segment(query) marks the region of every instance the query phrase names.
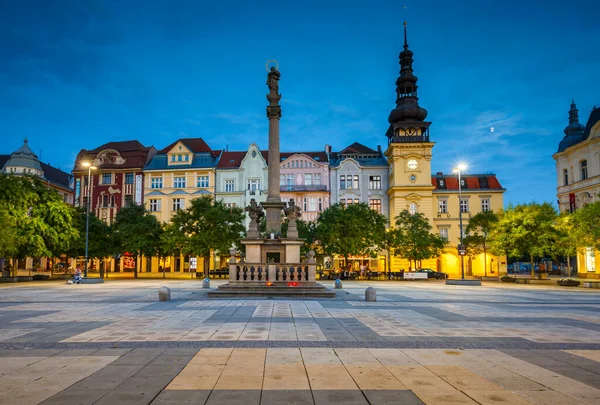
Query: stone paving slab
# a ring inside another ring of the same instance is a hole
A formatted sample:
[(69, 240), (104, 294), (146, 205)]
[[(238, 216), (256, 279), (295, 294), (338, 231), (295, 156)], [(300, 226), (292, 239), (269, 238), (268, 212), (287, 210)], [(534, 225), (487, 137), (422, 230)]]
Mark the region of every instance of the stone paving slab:
[[(155, 404), (283, 404), (287, 403), (314, 404), (384, 404), (388, 403), (427, 404), (600, 404), (600, 297), (599, 292), (522, 286), (485, 285), (481, 287), (448, 287), (440, 283), (347, 283), (333, 300), (247, 299), (208, 299), (196, 282), (138, 281), (79, 286), (37, 283), (34, 287), (0, 287), (0, 404)], [(156, 289), (166, 283), (171, 288), (174, 301), (157, 303)], [(378, 289), (378, 302), (364, 303), (364, 290), (368, 285)], [(71, 310), (77, 301), (78, 311)]]

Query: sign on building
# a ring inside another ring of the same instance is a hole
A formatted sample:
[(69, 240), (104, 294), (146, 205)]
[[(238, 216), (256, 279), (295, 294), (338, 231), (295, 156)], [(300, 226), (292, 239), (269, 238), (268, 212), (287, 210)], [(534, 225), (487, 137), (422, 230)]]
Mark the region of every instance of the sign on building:
[(135, 182), (135, 204), (137, 205), (141, 205), (142, 203), (142, 175), (136, 175)]

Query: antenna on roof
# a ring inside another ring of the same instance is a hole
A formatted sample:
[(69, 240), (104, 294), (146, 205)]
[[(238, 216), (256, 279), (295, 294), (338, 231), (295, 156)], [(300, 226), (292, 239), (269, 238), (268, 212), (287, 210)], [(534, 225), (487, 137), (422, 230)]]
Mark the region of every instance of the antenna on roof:
[(227, 143), (225, 150), (228, 152), (228, 145)]

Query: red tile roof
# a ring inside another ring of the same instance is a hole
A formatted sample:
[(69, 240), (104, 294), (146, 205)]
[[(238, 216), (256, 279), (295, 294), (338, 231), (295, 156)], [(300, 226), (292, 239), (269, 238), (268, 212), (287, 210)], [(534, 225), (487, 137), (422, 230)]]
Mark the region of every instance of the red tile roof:
[(228, 151), (224, 151), (222, 154), (220, 159), (217, 165), (217, 168), (238, 168), (243, 160), (247, 153), (246, 151), (242, 152)]
[(105, 150), (115, 150), (126, 162), (121, 165), (104, 163), (99, 168), (100, 170), (109, 169), (122, 169), (143, 168), (146, 164), (154, 155), (156, 151), (153, 146), (147, 147), (143, 145), (137, 140), (130, 140), (132, 141), (110, 142), (102, 145), (92, 150), (81, 149), (77, 156), (73, 171), (84, 171), (80, 164), (83, 161), (93, 161), (99, 153)]
[[(483, 190), (488, 189), (503, 190), (503, 188), (499, 182), (495, 174), (467, 174), (462, 176), (466, 181), (466, 187), (463, 187), (462, 191), (471, 190)], [(458, 190), (458, 176), (449, 174), (447, 175), (441, 175), (432, 175), (431, 180), (432, 185), (434, 186), (436, 190)], [(445, 183), (445, 188), (438, 188), (438, 179), (443, 179)], [(481, 184), (480, 179), (483, 178), (487, 178), (487, 188), (485, 184)]]
[(177, 140), (171, 144), (164, 148), (157, 153), (161, 154), (165, 154), (169, 152), (178, 142), (181, 142), (191, 151), (195, 153), (202, 152), (211, 152), (211, 149), (205, 142), (202, 138), (183, 138)]

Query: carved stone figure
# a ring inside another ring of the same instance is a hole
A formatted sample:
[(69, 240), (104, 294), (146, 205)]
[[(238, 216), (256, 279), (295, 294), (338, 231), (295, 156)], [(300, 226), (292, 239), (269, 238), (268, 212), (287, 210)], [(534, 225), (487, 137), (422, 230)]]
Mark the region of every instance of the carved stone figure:
[(248, 229), (247, 238), (259, 238), (258, 225), (259, 221), (264, 215), (263, 207), (257, 203), (253, 197), (250, 202), (249, 206), (245, 207), (245, 211), (249, 213), (250, 221)]
[(301, 211), (299, 207), (295, 203), (295, 199), (290, 199), (286, 208), (284, 208), (284, 213), (288, 219), (289, 224), (288, 225), (287, 239), (298, 239), (298, 233), (296, 224), (296, 220), (300, 219), (301, 215)]
[(271, 66), (270, 70), (267, 77), (267, 84), (269, 88), (270, 92), (270, 96), (276, 96), (278, 95), (279, 87), (278, 81), (280, 80), (280, 76), (281, 76), (280, 72), (277, 70), (275, 66)]

